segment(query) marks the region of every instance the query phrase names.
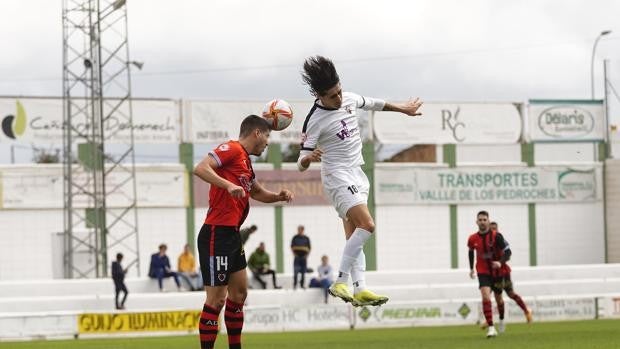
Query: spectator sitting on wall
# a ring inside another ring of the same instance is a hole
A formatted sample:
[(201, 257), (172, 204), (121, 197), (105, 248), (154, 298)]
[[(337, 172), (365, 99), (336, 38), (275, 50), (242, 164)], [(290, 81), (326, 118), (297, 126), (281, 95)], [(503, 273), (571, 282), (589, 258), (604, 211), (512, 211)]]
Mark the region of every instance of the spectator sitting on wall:
[(258, 281), (261, 285), (263, 289), (266, 289), (266, 283), (261, 277), (261, 275), (266, 275), (271, 274), (272, 276), (273, 287), (276, 289), (282, 288), (276, 284), (276, 278), (275, 271), (269, 268), (270, 264), (269, 254), (265, 250), (265, 246), (263, 242), (261, 242), (258, 248), (253, 252), (248, 261), (248, 268), (252, 271), (254, 279)]
[(318, 273), (318, 277), (312, 278), (310, 282), (309, 287), (317, 287), (323, 288), (324, 292), (324, 302), (327, 303), (329, 295), (328, 291), (333, 282), (333, 271), (331, 265), (329, 265), (329, 260), (327, 255), (323, 255), (321, 258), (321, 265), (317, 267)]
[(178, 271), (179, 275), (188, 285), (188, 289), (194, 291), (199, 291), (203, 289), (203, 282), (202, 277), (200, 273), (196, 272), (196, 265), (195, 258), (193, 254), (190, 250), (189, 244), (184, 245), (184, 251), (178, 258)]
[(159, 247), (159, 252), (152, 254), (149, 269), (149, 277), (158, 279), (159, 291), (161, 292), (165, 291), (163, 287), (163, 278), (173, 277), (178, 290), (181, 290), (179, 281), (177, 273), (171, 270), (170, 262), (166, 254), (167, 246), (168, 245), (162, 244)]

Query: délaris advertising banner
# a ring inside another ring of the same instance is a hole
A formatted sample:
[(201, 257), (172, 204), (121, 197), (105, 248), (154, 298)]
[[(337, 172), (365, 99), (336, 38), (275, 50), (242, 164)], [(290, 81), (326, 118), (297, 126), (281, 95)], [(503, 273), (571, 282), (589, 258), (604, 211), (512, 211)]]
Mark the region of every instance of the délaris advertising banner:
[(603, 101), (599, 100), (565, 101), (559, 100), (530, 100), (528, 110), (529, 139), (535, 141), (603, 141), (606, 137), (604, 106)]

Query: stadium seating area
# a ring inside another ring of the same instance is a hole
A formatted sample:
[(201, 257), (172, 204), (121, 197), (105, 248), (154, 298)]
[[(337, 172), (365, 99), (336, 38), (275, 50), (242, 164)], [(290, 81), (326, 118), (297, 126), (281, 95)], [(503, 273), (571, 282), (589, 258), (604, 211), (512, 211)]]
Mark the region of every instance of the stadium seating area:
[[(79, 311), (113, 311), (113, 285), (110, 279), (89, 279), (87, 280), (65, 280), (9, 281), (0, 282), (0, 308), (2, 314), (30, 312)], [(603, 295), (617, 292), (620, 288), (620, 264), (598, 264), (596, 265), (580, 265), (533, 267), (516, 267), (513, 271), (513, 279), (516, 291), (525, 297), (553, 295)], [(392, 302), (417, 301), (431, 301), (457, 299), (478, 299), (477, 281), (469, 279), (467, 270), (454, 270), (394, 271), (367, 272), (367, 283), (373, 286), (373, 290), (390, 296)], [(130, 294), (126, 305), (129, 310), (165, 310), (197, 308), (203, 300), (204, 292), (177, 292), (172, 280), (166, 280), (166, 288), (174, 292), (159, 292), (156, 281), (146, 278), (127, 279), (127, 284)], [(254, 306), (284, 304), (288, 305), (321, 303), (323, 298), (320, 289), (292, 290), (292, 274), (279, 274), (278, 279), (284, 289), (250, 290), (248, 305)]]

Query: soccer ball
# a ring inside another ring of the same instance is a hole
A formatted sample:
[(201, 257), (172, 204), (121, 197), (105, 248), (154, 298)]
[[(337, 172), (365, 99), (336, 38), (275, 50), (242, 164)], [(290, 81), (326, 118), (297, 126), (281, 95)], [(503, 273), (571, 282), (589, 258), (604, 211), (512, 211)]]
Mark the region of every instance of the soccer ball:
[(293, 117), (293, 112), (291, 107), (289, 103), (281, 99), (274, 99), (266, 104), (264, 108), (261, 116), (267, 120), (272, 130), (280, 131), (285, 129), (291, 124)]

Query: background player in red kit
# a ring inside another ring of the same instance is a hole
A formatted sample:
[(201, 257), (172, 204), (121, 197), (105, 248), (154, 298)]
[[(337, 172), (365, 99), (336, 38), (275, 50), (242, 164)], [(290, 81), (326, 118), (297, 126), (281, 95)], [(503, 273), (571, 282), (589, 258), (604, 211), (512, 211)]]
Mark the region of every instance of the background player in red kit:
[[(500, 245), (498, 240), (504, 241), (501, 235), (491, 230), (489, 226), (489, 216), (487, 211), (480, 211), (477, 215), (478, 232), (470, 235), (468, 239), (470, 273), (470, 277), (474, 278), (477, 272), (482, 299), (483, 311), (488, 326), (487, 337), (495, 337), (497, 333), (493, 323), (491, 293), (491, 288), (493, 284), (493, 275), (494, 269), (500, 269), (502, 262), (493, 260), (496, 245)], [(475, 272), (474, 269), (474, 250), (476, 255)]]
[(490, 230), (497, 232), (497, 235), (502, 237), (503, 247), (498, 244), (496, 239), (496, 246), (493, 259), (497, 261), (506, 260), (502, 263), (500, 268), (495, 270), (496, 274), (491, 287), (495, 297), (500, 320), (498, 324), (498, 331), (502, 334), (505, 330), (505, 325), (504, 321), (505, 310), (504, 301), (502, 296), (502, 292), (505, 291), (509, 298), (513, 299), (522, 310), (528, 323), (532, 322), (532, 312), (527, 307), (522, 299), (518, 294), (514, 292), (513, 285), (511, 278), (511, 270), (507, 262), (509, 260), (512, 253), (508, 242), (498, 230), (498, 226), (496, 222), (490, 222)]
[[(487, 337), (494, 337), (498, 334), (493, 323), (491, 296), (492, 289), (496, 295), (497, 301), (497, 291), (501, 300), (501, 292), (507, 276), (509, 281), (510, 273), (510, 268), (506, 263), (511, 256), (511, 252), (508, 244), (502, 235), (498, 232), (490, 227), (489, 215), (487, 211), (480, 211), (477, 215), (477, 224), (479, 228), (478, 232), (470, 235), (468, 240), (470, 273), (470, 277), (474, 278), (477, 272), (482, 299), (483, 311), (488, 328), (487, 333)], [(529, 323), (531, 320), (531, 312), (529, 312), (521, 300), (520, 306), (523, 308)], [(501, 301), (501, 309), (498, 300), (498, 308), (501, 316), (503, 311), (503, 298)], [(500, 317), (500, 329), (503, 329), (503, 316)], [(474, 250), (476, 255), (476, 268), (474, 272)]]
[(241, 333), (243, 325), (243, 307), (247, 294), (247, 279), (246, 268), (247, 264), (239, 233), (239, 228), (249, 213), (249, 197), (262, 202), (269, 203), (283, 201), (290, 202), (294, 195), (286, 189), (277, 194), (267, 190), (256, 181), (251, 162), (250, 155), (260, 155), (268, 145), (270, 130), (268, 123), (261, 117), (251, 114), (241, 122), (239, 141), (229, 141), (220, 145), (208, 154), (194, 169), (194, 174), (211, 185), (209, 193), (209, 207), (206, 218), (198, 237), (198, 245), (200, 264), (206, 292), (206, 299), (201, 316), (199, 326), (201, 349), (213, 348), (218, 330), (218, 316), (225, 304), (224, 320), (227, 330), (230, 349), (241, 349)]

